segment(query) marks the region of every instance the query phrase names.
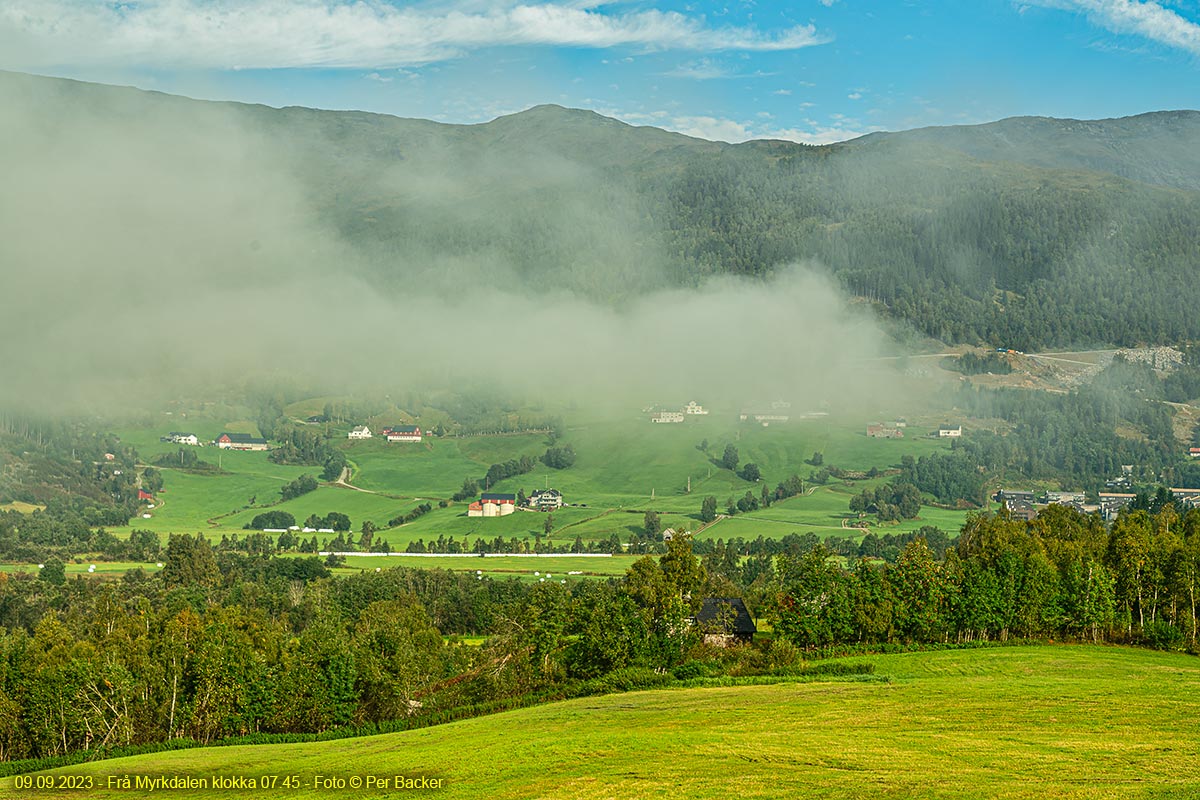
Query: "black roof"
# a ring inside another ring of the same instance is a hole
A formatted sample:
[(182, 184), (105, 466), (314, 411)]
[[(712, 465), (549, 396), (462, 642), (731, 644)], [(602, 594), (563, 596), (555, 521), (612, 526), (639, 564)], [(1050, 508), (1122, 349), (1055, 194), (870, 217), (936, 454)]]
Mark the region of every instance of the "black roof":
[(543, 489), (534, 491), (531, 497), (549, 496), (554, 497), (561, 497), (561, 492), (556, 489)]
[(698, 625), (705, 626), (715, 626), (720, 624), (724, 614), (731, 610), (735, 616), (731, 619), (732, 624), (726, 632), (740, 634), (754, 634), (757, 628), (743, 600), (739, 598), (705, 598), (701, 608), (695, 618)]
[(242, 433), (237, 433), (223, 432), (217, 439), (227, 436), (231, 442), (240, 443), (266, 443), (266, 439), (254, 436), (250, 434)]

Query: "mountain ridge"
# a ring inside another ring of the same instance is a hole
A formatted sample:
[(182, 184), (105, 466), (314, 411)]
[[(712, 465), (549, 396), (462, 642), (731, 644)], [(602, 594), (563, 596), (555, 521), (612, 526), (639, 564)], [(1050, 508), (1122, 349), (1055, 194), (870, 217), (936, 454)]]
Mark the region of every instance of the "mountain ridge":
[[(196, 100), (136, 89), (0, 72), (0, 102), (21, 112), (0, 120), (25, 136), (24, 152), (36, 154), (71, 181), (107, 162), (142, 165), (153, 152), (155, 191), (175, 172), (229, 174), (230, 190), (255, 192), (244, 177), (248, 167), (271, 172), (355, 258), (339, 258), (344, 273), (389, 292), (414, 283), (447, 293), (472, 280), (537, 281), (613, 303), (659, 288), (695, 286), (718, 274), (764, 279), (796, 262), (816, 265), (852, 293), (937, 340), (1021, 347), (1200, 340), (1200, 323), (1185, 310), (1200, 305), (1200, 289), (1193, 280), (1200, 250), (1200, 111), (1163, 111), (1092, 122), (1021, 116), (982, 125), (922, 128), (817, 146), (767, 139), (728, 145), (628, 123), (592, 111), (545, 104), (479, 124), (461, 125), (380, 114)], [(0, 154), (0, 167), (29, 172), (36, 188), (37, 162), (17, 148)], [(1173, 299), (1167, 306), (1154, 301), (1149, 286)], [(104, 190), (93, 183), (78, 187), (85, 195)]]

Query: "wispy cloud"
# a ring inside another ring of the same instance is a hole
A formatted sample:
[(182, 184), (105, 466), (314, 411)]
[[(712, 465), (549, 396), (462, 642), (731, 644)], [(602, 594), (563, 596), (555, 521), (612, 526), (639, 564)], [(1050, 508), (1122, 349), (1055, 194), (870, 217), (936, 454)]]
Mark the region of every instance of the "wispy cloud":
[(1085, 14), (1091, 22), (1113, 33), (1137, 35), (1164, 45), (1200, 55), (1200, 24), (1157, 2), (1137, 0), (1031, 0), (1025, 4), (1073, 11)]
[(760, 71), (748, 72), (740, 72), (727, 66), (713, 59), (704, 58), (682, 64), (662, 74), (666, 76), (699, 80), (772, 77), (778, 73)]
[(786, 51), (828, 42), (811, 24), (769, 31), (746, 27), (712, 27), (699, 17), (658, 10), (610, 11), (607, 3), (566, 1), (517, 4), (500, 0), (461, 0), (403, 8), (381, 0), (147, 0), (134, 3), (95, 2), (91, 0), (6, 0), (0, 4), (0, 65), (13, 67), (108, 64), (219, 69), (337, 67), (380, 68), (425, 64), (459, 57), (475, 49), (494, 46), (535, 45), (595, 48), (630, 46), (649, 50), (722, 51)]

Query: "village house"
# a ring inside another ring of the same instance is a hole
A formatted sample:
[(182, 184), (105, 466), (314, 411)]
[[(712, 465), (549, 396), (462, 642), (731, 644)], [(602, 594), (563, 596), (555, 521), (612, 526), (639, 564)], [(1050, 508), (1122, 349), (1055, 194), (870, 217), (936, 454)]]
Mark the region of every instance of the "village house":
[(883, 424), (873, 424), (867, 426), (866, 432), (868, 437), (877, 438), (903, 438), (904, 432), (897, 428), (887, 426)]
[(962, 430), (961, 425), (959, 426), (951, 427), (947, 425), (943, 425), (939, 427), (937, 434), (939, 438), (956, 438), (962, 436)]
[(515, 511), (516, 505), (516, 495), (503, 493), (483, 493), (480, 500), (472, 503), (468, 506), (468, 517), (493, 517), (509, 515)]
[(404, 426), (392, 426), (384, 428), (381, 432), (381, 436), (385, 436), (388, 442), (422, 442), (422, 433), (419, 427), (414, 425), (406, 425)]
[(699, 628), (702, 634), (704, 643), (724, 647), (738, 643), (750, 643), (757, 630), (756, 626), (743, 600), (739, 598), (704, 598), (701, 609), (697, 613), (693, 621)]
[(198, 446), (200, 442), (196, 434), (188, 432), (170, 432), (166, 438), (167, 441), (178, 444), (183, 444), (187, 445)]
[(372, 433), (366, 425), (356, 427), (347, 434), (348, 439), (354, 439), (359, 440), (372, 438)]
[(1189, 457), (1194, 458), (1200, 458), (1200, 447), (1190, 447), (1188, 451)]
[(1127, 506), (1136, 498), (1136, 494), (1132, 493), (1109, 493), (1099, 492), (1100, 510), (1103, 518), (1107, 521), (1115, 520), (1121, 509)]
[(527, 505), (531, 508), (541, 511), (550, 511), (558, 509), (563, 506), (563, 497), (562, 493), (555, 489), (544, 489), (535, 491), (527, 499)]
[(269, 449), (269, 445), (266, 439), (243, 433), (232, 433), (224, 432), (214, 441), (218, 448), (245, 451), (264, 451)]
[(682, 423), (684, 420), (684, 414), (681, 412), (662, 411), (651, 415), (651, 421), (655, 423)]
[(688, 415), (708, 415), (709, 411), (705, 409), (694, 401), (689, 401), (684, 408), (684, 413)]

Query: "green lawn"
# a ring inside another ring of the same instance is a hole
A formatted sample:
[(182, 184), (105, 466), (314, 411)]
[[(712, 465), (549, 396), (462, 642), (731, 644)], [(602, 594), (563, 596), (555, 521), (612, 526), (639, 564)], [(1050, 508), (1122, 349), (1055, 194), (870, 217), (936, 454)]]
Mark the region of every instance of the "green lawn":
[[(442, 780), (442, 789), (429, 795), (450, 798), (823, 798), (827, 800), (871, 798), (1117, 800), (1128, 798), (1190, 798), (1200, 796), (1200, 740), (1195, 721), (1200, 713), (1200, 661), (1188, 656), (1120, 648), (1046, 646), (905, 654), (870, 658), (892, 682), (836, 682), (650, 691), (580, 699), (404, 733), (324, 743), (227, 747), (163, 753), (66, 768), (53, 774), (93, 777), (89, 799), (146, 796), (108, 788), (108, 776), (299, 776), (300, 789), (256, 790), (236, 796), (307, 798), (397, 798), (410, 792), (374, 787), (333, 791), (312, 786), (317, 775), (344, 781), (425, 776)], [(210, 790), (171, 790), (174, 798), (227, 796)], [(40, 791), (25, 796), (78, 797), (79, 791)]]

